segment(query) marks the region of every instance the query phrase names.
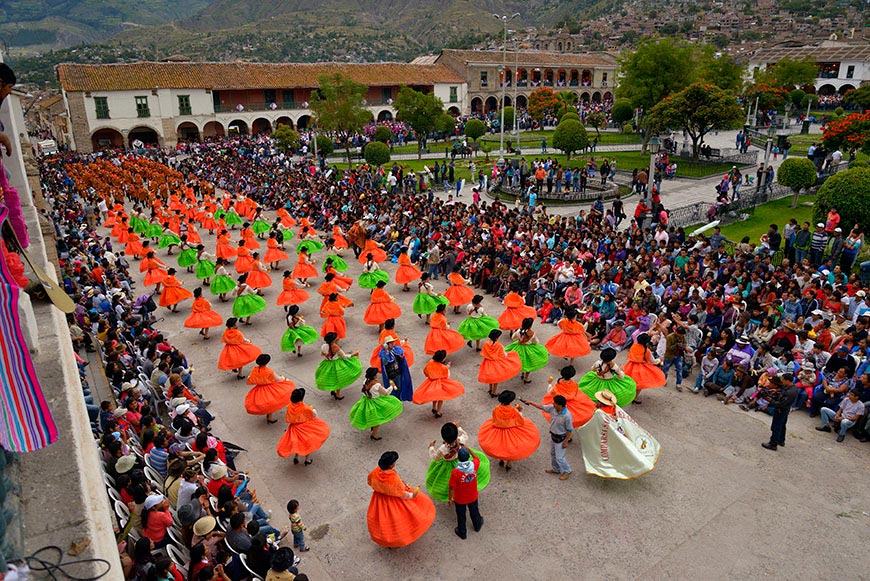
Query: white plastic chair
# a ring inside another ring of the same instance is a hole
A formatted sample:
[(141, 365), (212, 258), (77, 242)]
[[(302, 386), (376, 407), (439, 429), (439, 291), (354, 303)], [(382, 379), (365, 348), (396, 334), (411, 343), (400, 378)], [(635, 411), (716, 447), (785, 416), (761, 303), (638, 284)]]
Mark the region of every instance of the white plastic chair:
[(187, 579), (187, 573), (189, 565), (189, 557), (186, 557), (176, 545), (167, 545), (166, 549), (169, 557), (175, 565), (182, 577)]
[(114, 487), (108, 486), (107, 487), (107, 492), (110, 497), (113, 501), (122, 502), (122, 499), (119, 493)]
[(261, 577), (251, 569), (247, 563), (246, 555), (240, 554), (240, 560), (244, 567), (248, 572), (250, 574), (253, 581), (263, 581), (263, 578)]

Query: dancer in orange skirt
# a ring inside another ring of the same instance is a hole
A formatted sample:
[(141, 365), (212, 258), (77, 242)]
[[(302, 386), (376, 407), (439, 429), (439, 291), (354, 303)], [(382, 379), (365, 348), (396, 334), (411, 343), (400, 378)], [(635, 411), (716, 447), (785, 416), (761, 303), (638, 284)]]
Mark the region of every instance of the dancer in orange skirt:
[(375, 469), (368, 476), (368, 484), (373, 490), (367, 513), (367, 525), (372, 540), (380, 546), (393, 548), (407, 546), (419, 539), (429, 528), (435, 520), (436, 510), (431, 498), (420, 491), (419, 487), (411, 487), (404, 483), (395, 471), (395, 464), (398, 459), (398, 454), (392, 450), (382, 454)]
[(389, 319), (395, 319), (401, 316), (402, 311), (398, 304), (395, 303), (395, 298), (390, 295), (383, 289), (387, 284), (383, 281), (378, 281), (377, 285), (370, 295), (370, 304), (366, 309), (363, 319), (366, 324), (371, 325), (378, 325), (379, 331), (383, 330), (385, 322)]
[(210, 339), (208, 332), (211, 327), (217, 327), (223, 324), (223, 320), (219, 313), (211, 309), (211, 305), (209, 301), (202, 297), (202, 287), (196, 287), (193, 292), (194, 301), (191, 310), (191, 315), (184, 321), (184, 327), (189, 328), (196, 328), (200, 329), (198, 334), (202, 335), (204, 340)]
[(281, 225), (285, 228), (291, 228), (297, 225), (297, 221), (290, 215), (286, 208), (282, 207), (276, 210), (276, 216), (280, 219)]
[(267, 244), (267, 250), (264, 257), (264, 262), (270, 266), (273, 270), (277, 270), (279, 267), (279, 262), (286, 260), (289, 261), (289, 257), (288, 254), (279, 248), (279, 244), (277, 240), (277, 234), (274, 232), (270, 232)]
[(478, 431), (478, 443), (486, 455), (499, 460), (499, 466), (503, 466), (506, 471), (510, 471), (512, 462), (524, 459), (532, 455), (540, 445), (540, 434), (536, 425), (531, 419), (523, 416), (521, 412), (523, 406), (513, 403), (517, 395), (511, 390), (503, 390), (498, 397), (499, 405), (493, 409), (491, 417), (482, 424)]
[(438, 304), (435, 313), (432, 314), (430, 321), (430, 330), (425, 341), (424, 346), (425, 353), (432, 355), (439, 350), (445, 350), (448, 354), (460, 351), (465, 345), (465, 339), (457, 331), (450, 329), (449, 324), (445, 315), (446, 305), (442, 304)]
[(444, 401), (454, 399), (464, 394), (465, 390), (463, 384), (449, 377), (449, 363), (446, 362), (447, 352), (443, 350), (438, 350), (424, 368), (423, 372), (427, 379), (415, 389), (412, 401), (416, 404), (432, 403), (431, 413), (437, 418), (442, 417), (442, 410)]
[(298, 253), (297, 259), (297, 263), (292, 272), (293, 277), (302, 285), (308, 287), (309, 285), (306, 279), (318, 277), (317, 269), (313, 266), (315, 262), (314, 258), (309, 258), (308, 254), (304, 249)]
[(251, 415), (266, 415), (266, 424), (272, 424), (277, 422), (272, 415), (289, 404), (292, 393), (295, 389), (295, 384), (283, 376), (277, 377), (272, 369), (266, 366), (271, 360), (271, 356), (267, 354), (260, 354), (255, 361), (256, 365), (249, 375), (246, 383), (253, 386), (245, 397), (245, 408), (247, 413)]
[(522, 296), (512, 290), (504, 298), (503, 303), (505, 310), (498, 318), (499, 328), (503, 330), (516, 330), (521, 328), (522, 322), (525, 318), (530, 318), (535, 319), (537, 313), (533, 307), (526, 306)]
[(256, 240), (255, 235), (248, 222), (245, 222), (240, 232), (240, 236), (244, 241), (244, 246), (252, 251), (260, 249), (260, 243)]
[(251, 287), (257, 289), (258, 293), (262, 295), (261, 289), (268, 288), (272, 283), (271, 278), (267, 272), (266, 268), (260, 260), (259, 256), (259, 252), (253, 252), (251, 259), (251, 269), (246, 280), (247, 284)]
[(576, 320), (576, 309), (568, 308), (565, 313), (565, 317), (559, 321), (558, 325), (561, 331), (547, 341), (545, 345), (550, 354), (568, 359), (568, 364), (572, 366), (574, 358), (591, 354), (591, 348), (583, 324)]
[(317, 291), (322, 297), (321, 310), (331, 294), (336, 294), (338, 297), (338, 301), (341, 306), (345, 308), (354, 306), (354, 304), (352, 300), (344, 295), (342, 290), (334, 281), (335, 277), (332, 273), (325, 275), (325, 282), (321, 284)]
[[(569, 365), (560, 370), (560, 378), (554, 383), (551, 376), (547, 391), (542, 400), (541, 405), (552, 405), (554, 396), (561, 395), (566, 399), (566, 406), (572, 417), (573, 428), (578, 428), (588, 422), (594, 414), (596, 407), (594, 402), (583, 392), (579, 390), (577, 382), (573, 381), (576, 371), (574, 367)], [(542, 412), (545, 418), (549, 421), (549, 413)]]
[(288, 309), (289, 305), (298, 305), (303, 303), (308, 300), (309, 296), (308, 292), (303, 289), (297, 289), (296, 284), (293, 279), (291, 271), (287, 270), (283, 274), (282, 286), (283, 290), (277, 297), (277, 305), (284, 307), (285, 313)]
[(292, 392), (285, 418), (289, 426), (277, 445), (277, 454), (285, 458), (294, 455), (293, 463), (298, 464), (300, 455), (304, 457), (304, 465), (308, 467), (312, 462), (310, 456), (314, 451), (318, 450), (329, 437), (330, 429), (327, 423), (318, 417), (313, 407), (304, 403), (305, 388), (297, 388)]
[[(379, 355), (382, 346), (388, 336), (397, 337), (399, 336), (395, 329), (395, 319), (390, 318), (384, 322), (384, 327), (379, 334), (378, 343), (374, 349), (370, 358), (370, 366), (380, 368), (381, 363)], [(408, 342), (408, 338), (407, 337), (397, 340), (397, 345), (402, 348), (406, 362), (409, 367), (413, 366), (415, 360), (413, 350)]]
[(230, 237), (227, 231), (225, 229), (220, 232), (217, 239), (216, 254), (216, 258), (221, 258), (227, 261), (237, 256), (237, 250), (232, 246)]
[(176, 269), (171, 268), (167, 271), (167, 275), (163, 282), (164, 287), (159, 298), (159, 306), (170, 308), (171, 312), (177, 312), (177, 306), (179, 302), (193, 297), (193, 293), (187, 289), (184, 288), (176, 276)]
[(328, 333), (333, 332), (337, 334), (338, 338), (342, 339), (346, 337), (346, 322), (343, 317), (345, 310), (339, 302), (338, 295), (334, 293), (328, 297), (327, 302), (320, 311), (320, 316), (325, 319), (321, 329), (320, 336), (325, 337)]
[(353, 280), (352, 278), (341, 275), (337, 269), (335, 263), (335, 257), (329, 256), (325, 260), (323, 269), (326, 274), (332, 274), (334, 277), (334, 282), (341, 290), (346, 291), (352, 286)]
[(658, 388), (666, 385), (666, 377), (660, 367), (661, 361), (655, 357), (649, 349), (650, 337), (647, 333), (641, 333), (629, 350), (628, 361), (623, 367), (623, 372), (634, 380), (637, 385), (637, 393), (633, 403), (638, 404), (642, 403), (639, 399), (640, 391), (644, 389)]
[(236, 252), (237, 259), (234, 266), (237, 273), (242, 274), (249, 273), (253, 266), (253, 261), (251, 257), (251, 251), (244, 246), (244, 240), (239, 240)]
[(133, 228), (128, 228), (126, 236), (126, 243), (124, 253), (125, 256), (131, 256), (138, 260), (141, 256), (142, 246), (138, 235), (134, 232)]
[(444, 296), (450, 301), (449, 305), (454, 307), (454, 314), (459, 314), (461, 306), (471, 302), (475, 295), (474, 290), (467, 286), (467, 281), (461, 276), (459, 266), (455, 266), (452, 273), (447, 277), (450, 284), (449, 288), (444, 292)]
[(482, 345), (481, 355), (483, 359), (479, 369), (478, 381), (488, 385), (490, 397), (497, 397), (498, 384), (514, 377), (521, 372), (522, 364), (518, 354), (514, 352), (505, 352), (504, 348), (499, 341), (502, 331), (494, 328), (489, 334), (490, 341)]
[(372, 260), (379, 263), (384, 261), (388, 258), (386, 253), (376, 241), (367, 238), (363, 251), (358, 259), (361, 265), (366, 262), (368, 253), (372, 255)]
[(238, 319), (232, 317), (226, 321), (226, 328), (221, 340), (225, 344), (219, 357), (218, 364), (218, 370), (231, 370), (237, 372), (237, 379), (243, 379), (242, 368), (246, 365), (255, 361), (262, 352), (260, 348), (256, 346), (246, 339), (243, 334), (237, 327)]
[(140, 272), (146, 272), (143, 283), (146, 286), (156, 285), (154, 290), (155, 294), (161, 291), (161, 285), (168, 275), (166, 268), (164, 263), (155, 257), (153, 251), (149, 251), (140, 268)]
[(404, 285), (402, 291), (408, 293), (411, 289), (407, 284), (421, 278), (422, 272), (414, 266), (408, 254), (408, 250), (407, 246), (402, 246), (400, 252), (398, 259), (398, 268), (395, 275), (395, 283)]
[(349, 248), (349, 245), (340, 226), (334, 224), (332, 234), (332, 238), (333, 242), (332, 247), (340, 254), (338, 251)]

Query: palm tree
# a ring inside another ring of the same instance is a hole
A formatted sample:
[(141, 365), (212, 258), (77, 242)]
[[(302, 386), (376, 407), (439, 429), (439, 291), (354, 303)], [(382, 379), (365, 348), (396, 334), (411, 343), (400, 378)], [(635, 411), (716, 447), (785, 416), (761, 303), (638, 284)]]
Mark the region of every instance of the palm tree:
[(578, 98), (576, 94), (570, 91), (560, 91), (557, 95), (557, 97), (560, 102), (560, 117), (565, 113), (572, 110)]

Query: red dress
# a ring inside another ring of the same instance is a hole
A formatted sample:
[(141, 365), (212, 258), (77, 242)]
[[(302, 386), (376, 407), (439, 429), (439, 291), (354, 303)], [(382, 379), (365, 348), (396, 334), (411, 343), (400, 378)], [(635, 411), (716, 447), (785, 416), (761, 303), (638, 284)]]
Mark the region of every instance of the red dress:
[(657, 388), (665, 386), (667, 381), (662, 369), (648, 361), (650, 350), (637, 343), (633, 343), (629, 350), (628, 357), (628, 361), (623, 367), (623, 372), (636, 381), (638, 391), (644, 389)]
[[(572, 414), (572, 423), (574, 428), (578, 428), (586, 424), (592, 417), (595, 411), (596, 407), (593, 401), (583, 392), (579, 390), (576, 382), (568, 380), (559, 379), (553, 387), (552, 392), (545, 394), (542, 400), (542, 405), (552, 405), (554, 396), (561, 395), (566, 399), (568, 412)], [(542, 413), (548, 422), (550, 419), (550, 414), (543, 412)]]
[(225, 259), (226, 260), (236, 257), (238, 251), (230, 243), (230, 239), (229, 235), (218, 236), (216, 250), (216, 257)]
[(218, 369), (223, 370), (228, 370), (239, 369), (244, 366), (255, 361), (262, 352), (260, 348), (251, 343), (246, 342), (243, 333), (237, 329), (233, 329), (227, 328), (223, 335), (221, 341), (225, 344), (219, 357), (218, 365)]
[(459, 273), (452, 273), (447, 276), (451, 286), (445, 291), (444, 296), (450, 301), (449, 306), (460, 306), (464, 304), (470, 303), (475, 293), (474, 290), (466, 286), (467, 282)]
[(219, 313), (211, 309), (211, 305), (209, 301), (202, 297), (194, 299), (191, 309), (191, 315), (184, 321), (184, 326), (188, 328), (197, 328), (201, 329), (215, 327), (219, 326), (223, 324), (223, 320)]
[(487, 341), (481, 345), (481, 355), (483, 359), (480, 366), (478, 376), (478, 381), (487, 384), (494, 384), (509, 380), (521, 372), (522, 364), (518, 353), (513, 351), (509, 352), (505, 351), (503, 346), (498, 342)]
[(326, 422), (315, 416), (313, 408), (303, 402), (288, 404), (285, 418), (288, 425), (287, 429), (277, 445), (277, 451), (278, 455), (285, 458), (295, 454), (306, 456), (319, 449), (328, 438), (330, 434), (330, 428)]
[(568, 319), (561, 319), (558, 324), (561, 331), (546, 342), (545, 346), (551, 355), (572, 358), (584, 356), (591, 353), (591, 348), (585, 335), (585, 328), (582, 323)]
[(517, 292), (510, 291), (502, 302), (506, 309), (498, 318), (499, 328), (502, 330), (516, 330), (521, 328), (522, 322), (525, 318), (536, 318), (536, 310), (532, 307), (526, 306), (524, 300)]
[(393, 469), (383, 470), (377, 467), (368, 476), (368, 484), (372, 487), (373, 491), (367, 513), (367, 525), (372, 540), (377, 544), (384, 547), (401, 547), (410, 545), (423, 535), (435, 521), (436, 509), (430, 497), (418, 491), (415, 497), (408, 498), (416, 490), (407, 486)]
[(382, 325), (388, 319), (396, 319), (400, 317), (402, 313), (401, 308), (393, 301), (391, 296), (383, 289), (379, 288), (375, 288), (372, 292), (370, 297), (371, 303), (366, 309), (363, 319), (366, 324), (371, 325)]
[(164, 286), (160, 296), (158, 304), (163, 307), (169, 307), (176, 304), (181, 301), (193, 297), (193, 293), (189, 290), (184, 288), (176, 277), (174, 275), (166, 277), (163, 281)]
[(292, 278), (288, 277), (283, 279), (282, 284), (283, 289), (277, 298), (277, 305), (280, 306), (297, 304), (296, 305), (303, 303), (308, 300), (309, 296), (308, 292), (303, 289), (297, 289), (295, 282)]
[(248, 414), (255, 415), (264, 415), (274, 413), (286, 406), (290, 401), (291, 394), (296, 387), (294, 383), (288, 380), (278, 381), (273, 370), (265, 366), (256, 366), (251, 371), (246, 383), (253, 386), (245, 397), (245, 408)]
[(435, 313), (431, 315), (430, 324), (430, 330), (425, 341), (424, 346), (425, 353), (431, 355), (440, 350), (445, 350), (448, 354), (456, 352), (462, 349), (465, 345), (466, 341), (458, 332), (447, 327), (447, 318), (441, 313)]
[(403, 253), (399, 255), (398, 262), (399, 266), (395, 275), (395, 282), (398, 284), (406, 284), (421, 278), (422, 274), (420, 270), (414, 267), (410, 259), (407, 254)]
[(347, 249), (349, 246), (347, 241), (343, 235), (342, 235), (340, 227), (336, 225), (333, 228), (332, 237), (334, 241), (334, 247), (337, 249)]
[(489, 456), (500, 460), (509, 461), (521, 460), (530, 456), (536, 451), (540, 444), (540, 434), (537, 427), (532, 420), (523, 416), (514, 405), (499, 405), (493, 410), (491, 418), (486, 420), (478, 430), (478, 442), (483, 452)]
[(337, 294), (337, 302), (343, 307), (347, 307), (353, 304), (352, 300), (339, 292), (338, 286), (333, 281), (329, 281), (321, 284), (317, 291), (323, 298), (321, 305), (321, 310), (328, 301), (329, 296), (332, 294)]
[(423, 372), (427, 379), (425, 380), (415, 389), (412, 401), (416, 404), (423, 404), (436, 401), (445, 401), (454, 399), (464, 394), (465, 390), (463, 384), (449, 377), (449, 366), (430, 359), (424, 368)]

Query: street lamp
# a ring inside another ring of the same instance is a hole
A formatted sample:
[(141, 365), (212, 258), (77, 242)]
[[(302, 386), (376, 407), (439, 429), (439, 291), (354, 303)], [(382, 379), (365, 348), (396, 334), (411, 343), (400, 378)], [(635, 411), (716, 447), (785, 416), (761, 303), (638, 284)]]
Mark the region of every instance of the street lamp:
[(655, 167), (655, 162), (656, 156), (660, 148), (659, 137), (653, 136), (648, 143), (648, 147), (650, 154), (650, 165), (648, 177), (648, 183), (650, 187), (650, 194), (652, 191), (652, 184), (654, 183)]
[(504, 111), (505, 89), (506, 67), (506, 53), (507, 43), (508, 23), (521, 15), (519, 13), (515, 13), (509, 16), (505, 15), (491, 14), (494, 18), (502, 22), (504, 31), (503, 40), (503, 51), (502, 78), (500, 79), (501, 87), (501, 98), (500, 107), (501, 111), (500, 120), (500, 154), (503, 158), (504, 146)]

